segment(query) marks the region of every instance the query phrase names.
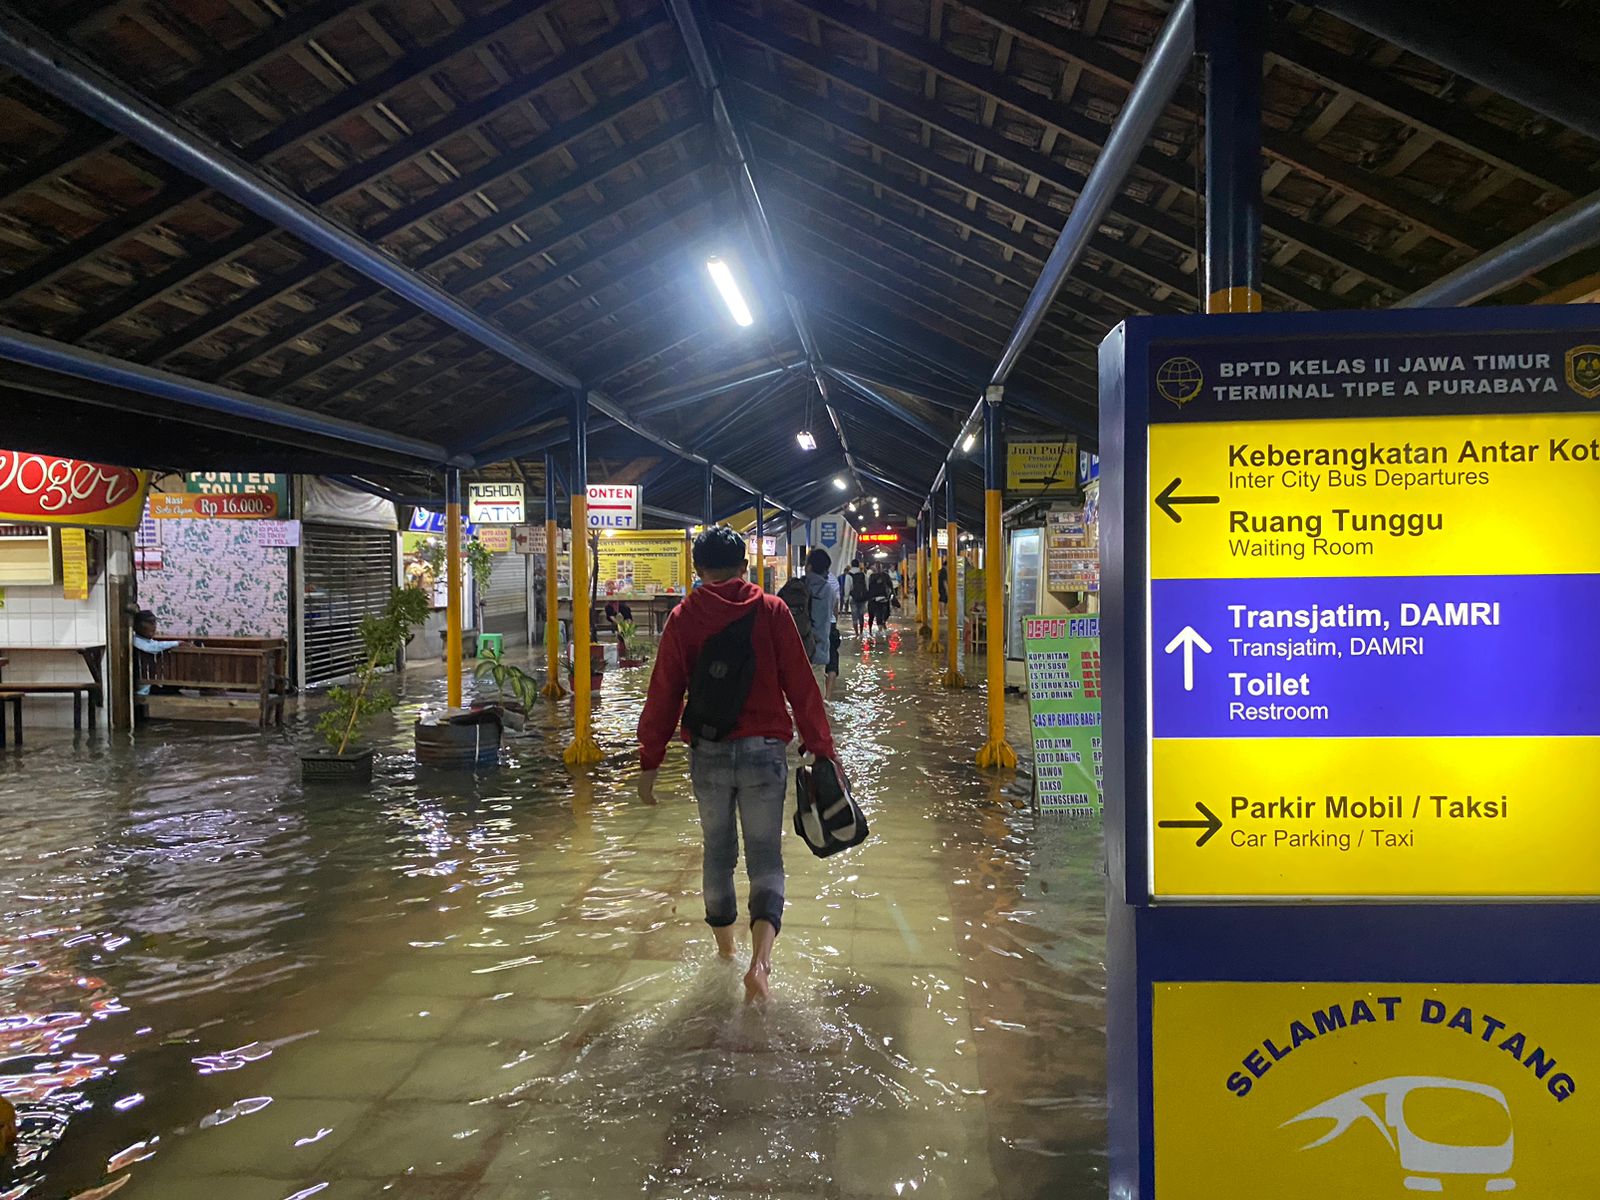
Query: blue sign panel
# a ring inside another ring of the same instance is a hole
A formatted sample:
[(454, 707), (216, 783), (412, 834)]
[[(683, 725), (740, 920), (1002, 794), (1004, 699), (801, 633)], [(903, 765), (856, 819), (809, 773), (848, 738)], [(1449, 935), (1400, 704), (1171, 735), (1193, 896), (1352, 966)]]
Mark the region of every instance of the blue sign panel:
[(819, 530), (818, 543), (820, 547), (831, 550), (837, 547), (839, 543), (840, 523), (837, 519), (824, 519), (819, 522)]
[[(1100, 347), (1101, 563), (1107, 580), (1102, 621), (1108, 917), (1107, 1055), (1111, 1194), (1136, 1200), (1378, 1197), (1418, 1191), (1511, 1191), (1513, 1124), (1518, 1194), (1586, 1154), (1593, 1119), (1570, 1101), (1557, 1109), (1491, 1060), (1444, 1060), (1429, 1012), (1453, 986), (1496, 987), (1494, 1018), (1600, 983), (1599, 809), (1592, 796), (1600, 758), (1600, 308), (1578, 306), (1132, 318)], [(1450, 1152), (1504, 1146), (1503, 1161), (1408, 1162), (1404, 1112), (1362, 1098), (1424, 1083), (1443, 1100), (1491, 1096), (1505, 1125), (1474, 1141), (1451, 1124)], [(1359, 994), (1416, 1019), (1386, 1023), (1382, 1045), (1365, 1060), (1350, 998)], [(1359, 1110), (1397, 1134), (1357, 1144), (1297, 1123)]]

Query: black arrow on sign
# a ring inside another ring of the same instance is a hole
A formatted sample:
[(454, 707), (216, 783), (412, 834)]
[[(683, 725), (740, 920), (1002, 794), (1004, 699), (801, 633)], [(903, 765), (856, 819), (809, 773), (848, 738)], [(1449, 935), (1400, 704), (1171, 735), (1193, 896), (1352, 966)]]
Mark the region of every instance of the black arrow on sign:
[(1194, 504), (1215, 504), (1220, 502), (1220, 496), (1178, 496), (1174, 494), (1181, 483), (1181, 478), (1174, 478), (1172, 482), (1159, 494), (1156, 501), (1159, 507), (1176, 523), (1181, 523), (1182, 518), (1175, 506)]
[(1196, 843), (1196, 847), (1203, 847), (1222, 826), (1222, 822), (1202, 803), (1197, 801), (1195, 807), (1204, 816), (1205, 820), (1163, 820), (1158, 822), (1158, 828), (1201, 829), (1205, 830)]

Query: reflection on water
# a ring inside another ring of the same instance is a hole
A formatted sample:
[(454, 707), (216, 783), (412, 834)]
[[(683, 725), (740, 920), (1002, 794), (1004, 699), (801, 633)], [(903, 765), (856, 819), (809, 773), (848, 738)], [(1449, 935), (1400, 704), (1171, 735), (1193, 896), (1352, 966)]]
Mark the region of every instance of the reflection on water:
[(911, 1195), (980, 1198), (1104, 1196), (1103, 889), (1097, 828), (1040, 821), (969, 767), (983, 696), (938, 689), (934, 661), (898, 631), (845, 646), (844, 696), (833, 707), (840, 749), (875, 829), (869, 844), (824, 862), (787, 840), (790, 902), (768, 1007), (742, 1005), (741, 966), (716, 961), (699, 903), (699, 834), (677, 752), (668, 762), (659, 809), (636, 805), (626, 767), (645, 672), (607, 675), (595, 724), (609, 761), (576, 781), (559, 764), (560, 731), (540, 728), (510, 743), (502, 768), (477, 775), (418, 772), (409, 758), (409, 711), (439, 698), (438, 680), (413, 676), (370, 792), (300, 788), (293, 737), (183, 726), (109, 748), (38, 735), (21, 754), (0, 755), (0, 798), (11, 824), (0, 850), (0, 1089), (21, 1112), (20, 1147), (0, 1168), (0, 1200), (118, 1190), (118, 1197), (513, 1196)]

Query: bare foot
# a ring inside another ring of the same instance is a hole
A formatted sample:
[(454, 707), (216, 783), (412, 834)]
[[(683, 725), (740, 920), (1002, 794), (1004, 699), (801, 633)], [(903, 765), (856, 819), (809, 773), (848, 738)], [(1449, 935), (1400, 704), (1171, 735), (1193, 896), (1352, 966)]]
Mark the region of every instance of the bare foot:
[(733, 927), (718, 927), (713, 930), (717, 946), (718, 957), (723, 960), (731, 960), (735, 957), (736, 949), (735, 935)]
[(752, 963), (744, 978), (746, 1004), (763, 1003), (769, 998), (770, 988), (770, 964), (758, 960)]

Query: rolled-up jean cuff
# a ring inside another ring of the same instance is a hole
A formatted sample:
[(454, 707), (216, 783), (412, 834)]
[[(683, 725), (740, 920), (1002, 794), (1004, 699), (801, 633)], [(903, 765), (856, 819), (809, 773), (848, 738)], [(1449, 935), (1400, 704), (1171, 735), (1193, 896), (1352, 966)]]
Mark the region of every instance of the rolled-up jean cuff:
[(752, 927), (757, 921), (768, 921), (773, 927), (775, 932), (781, 932), (783, 905), (782, 897), (775, 898), (766, 893), (754, 892), (750, 898), (750, 919)]
[(706, 924), (713, 928), (726, 928), (736, 925), (738, 918), (736, 913), (722, 920), (720, 913), (716, 918), (709, 914), (705, 919)]

